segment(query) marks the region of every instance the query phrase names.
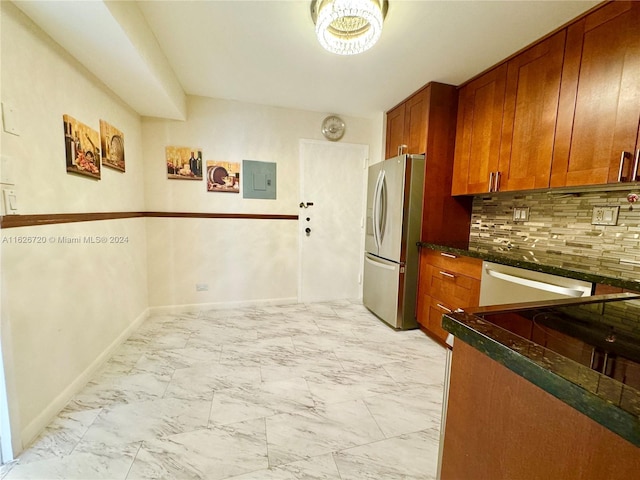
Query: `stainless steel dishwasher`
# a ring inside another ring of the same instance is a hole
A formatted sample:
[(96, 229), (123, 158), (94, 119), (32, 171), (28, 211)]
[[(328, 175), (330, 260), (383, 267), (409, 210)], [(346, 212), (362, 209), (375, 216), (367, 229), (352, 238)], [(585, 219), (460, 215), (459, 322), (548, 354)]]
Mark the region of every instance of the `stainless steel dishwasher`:
[(550, 300), (566, 298), (576, 298), (589, 296), (592, 294), (593, 284), (589, 282), (498, 264), (484, 261), (482, 266), (479, 305), (484, 306)]

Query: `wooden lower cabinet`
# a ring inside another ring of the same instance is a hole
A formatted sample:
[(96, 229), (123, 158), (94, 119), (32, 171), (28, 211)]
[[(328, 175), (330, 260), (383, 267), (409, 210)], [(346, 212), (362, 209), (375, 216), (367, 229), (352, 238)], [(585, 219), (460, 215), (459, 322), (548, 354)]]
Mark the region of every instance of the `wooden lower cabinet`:
[(625, 480), (638, 477), (640, 470), (640, 449), (598, 423), (457, 338), (453, 348), (449, 392), (442, 457), (441, 478), (445, 480), (471, 479), (478, 480), (512, 479)]
[(418, 301), (418, 320), (423, 329), (427, 330), (430, 334), (443, 342), (446, 340), (448, 333), (442, 327), (441, 322), (442, 314), (447, 312), (448, 308), (438, 301), (425, 294), (426, 295), (420, 295)]
[(425, 331), (438, 340), (444, 341), (448, 334), (441, 326), (442, 314), (461, 308), (478, 306), (479, 296), (481, 267), (482, 261), (475, 258), (459, 256), (433, 250), (423, 249), (421, 253), (417, 308), (417, 317), (419, 323)]
[(636, 290), (625, 289), (602, 284), (596, 284), (595, 286), (594, 295), (614, 294), (621, 293), (640, 293)]

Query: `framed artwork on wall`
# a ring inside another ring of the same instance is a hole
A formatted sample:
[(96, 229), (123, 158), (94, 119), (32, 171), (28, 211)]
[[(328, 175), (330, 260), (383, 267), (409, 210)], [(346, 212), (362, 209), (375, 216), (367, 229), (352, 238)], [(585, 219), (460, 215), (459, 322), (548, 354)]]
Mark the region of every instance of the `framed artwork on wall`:
[(122, 132), (104, 120), (100, 120), (100, 136), (102, 156), (102, 164), (109, 167), (120, 171), (125, 172), (124, 136)]
[(168, 179), (202, 180), (203, 176), (203, 172), (202, 149), (190, 147), (168, 146), (165, 149), (166, 153), (167, 175)]
[(216, 161), (208, 160), (206, 164), (207, 168), (207, 192), (222, 192), (239, 193), (240, 189), (240, 163)]
[(100, 141), (98, 132), (67, 114), (63, 114), (63, 120), (65, 141), (66, 167), (67, 172), (86, 176), (97, 179), (101, 179), (101, 163)]

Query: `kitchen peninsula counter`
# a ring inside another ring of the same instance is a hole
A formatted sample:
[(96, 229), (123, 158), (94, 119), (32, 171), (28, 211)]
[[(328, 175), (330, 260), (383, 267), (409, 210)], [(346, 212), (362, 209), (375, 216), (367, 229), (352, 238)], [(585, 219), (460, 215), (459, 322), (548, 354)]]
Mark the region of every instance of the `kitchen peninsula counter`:
[[(510, 312), (499, 306), (494, 306), (443, 315), (442, 326), (455, 337), (451, 358), (442, 449), (441, 478), (517, 478), (614, 479), (633, 478), (640, 470), (640, 391), (634, 386), (624, 385), (590, 368), (492, 323), (490, 312)], [(640, 310), (640, 296), (629, 294), (592, 296), (588, 302), (591, 306), (609, 300), (632, 301)], [(532, 310), (531, 304), (523, 305), (513, 310)], [(584, 300), (571, 300), (569, 304), (585, 303)]]
[(491, 252), (470, 248), (465, 245), (431, 243), (425, 242), (417, 242), (419, 247), (450, 253), (455, 255), (476, 258), (486, 261), (564, 277), (577, 279), (596, 284), (601, 284), (640, 292), (640, 279), (631, 279), (601, 275), (595, 272), (583, 271), (550, 265), (542, 262), (529, 252), (525, 252), (516, 249), (499, 252)]

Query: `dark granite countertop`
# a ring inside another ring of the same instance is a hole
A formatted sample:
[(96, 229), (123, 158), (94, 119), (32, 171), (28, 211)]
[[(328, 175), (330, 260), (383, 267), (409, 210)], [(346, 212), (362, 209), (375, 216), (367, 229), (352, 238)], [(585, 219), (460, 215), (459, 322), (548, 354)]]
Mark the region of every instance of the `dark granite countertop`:
[(498, 253), (482, 251), (471, 249), (463, 245), (448, 245), (423, 242), (418, 242), (418, 246), (431, 249), (469, 257), (477, 258), (487, 261), (560, 276), (632, 290), (636, 291), (640, 291), (640, 279), (629, 279), (600, 275), (590, 272), (573, 270), (569, 270), (561, 267), (552, 266), (539, 263), (529, 255), (516, 250)]
[[(470, 345), (511, 370), (635, 445), (640, 447), (640, 392), (637, 388), (623, 384), (588, 367), (490, 322), (491, 316), (487, 313), (500, 310), (504, 312), (513, 312), (526, 307), (526, 303), (522, 306), (508, 306), (482, 307), (465, 312), (457, 312), (443, 315), (442, 327), (458, 339)], [(610, 300), (629, 297), (637, 299), (638, 295), (624, 294), (602, 295), (591, 297), (587, 303), (594, 304)], [(567, 301), (555, 301), (556, 305), (566, 305)], [(486, 314), (487, 320), (480, 317)]]

